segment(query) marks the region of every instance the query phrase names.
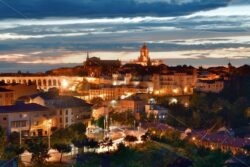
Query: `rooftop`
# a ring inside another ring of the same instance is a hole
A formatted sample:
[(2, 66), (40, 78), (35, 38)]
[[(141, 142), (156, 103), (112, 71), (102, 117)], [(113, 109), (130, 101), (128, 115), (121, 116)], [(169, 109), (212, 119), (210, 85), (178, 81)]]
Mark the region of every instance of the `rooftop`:
[(42, 106), (38, 104), (32, 103), (31, 104), (17, 103), (17, 104), (9, 106), (0, 106), (0, 113), (8, 113), (23, 112), (27, 112), (42, 111), (48, 111), (50, 110), (46, 107)]
[(0, 87), (0, 92), (12, 92), (14, 90), (11, 90), (3, 88)]

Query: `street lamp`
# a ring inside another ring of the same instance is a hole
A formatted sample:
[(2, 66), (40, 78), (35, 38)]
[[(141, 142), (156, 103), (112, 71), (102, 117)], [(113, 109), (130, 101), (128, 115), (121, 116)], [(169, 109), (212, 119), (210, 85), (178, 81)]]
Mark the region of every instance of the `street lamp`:
[(63, 79), (62, 84), (62, 86), (65, 90), (69, 85), (69, 84), (67, 80), (65, 79)]
[(47, 125), (48, 139), (48, 149), (52, 148), (51, 147), (50, 140), (50, 130), (52, 126), (52, 119), (48, 119), (50, 120), (47, 120), (46, 127)]

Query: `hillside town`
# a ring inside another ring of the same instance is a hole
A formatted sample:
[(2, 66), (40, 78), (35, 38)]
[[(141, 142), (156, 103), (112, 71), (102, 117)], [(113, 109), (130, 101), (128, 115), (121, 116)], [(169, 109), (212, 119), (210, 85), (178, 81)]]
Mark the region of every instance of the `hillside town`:
[[(86, 126), (86, 135), (98, 142), (103, 142), (107, 139), (112, 142), (101, 148), (97, 148), (98, 152), (103, 152), (117, 149), (118, 145), (126, 141), (138, 143), (144, 142), (150, 133), (152, 140), (161, 141), (161, 136), (171, 132), (180, 134), (178, 140), (185, 140), (199, 147), (206, 148), (210, 150), (220, 150), (225, 153), (229, 152), (233, 155), (227, 159), (238, 156), (245, 157), (250, 155), (250, 138), (249, 134), (250, 106), (245, 100), (249, 100), (249, 84), (250, 66), (246, 65), (239, 67), (235, 67), (229, 62), (227, 66), (205, 68), (201, 66), (197, 68), (185, 65), (173, 66), (160, 60), (150, 59), (150, 51), (146, 43), (140, 49), (138, 59), (125, 63), (118, 60), (103, 60), (97, 57), (92, 57), (88, 52), (86, 59), (81, 66), (69, 68), (61, 68), (48, 71), (44, 73), (24, 73), (20, 71), (16, 73), (0, 73), (0, 125), (5, 133), (2, 140), (9, 141), (16, 140), (14, 144), (21, 147), (25, 142), (41, 136), (47, 143), (49, 153), (53, 152), (52, 145), (58, 140), (68, 137), (64, 130), (79, 124)], [(29, 150), (25, 150), (20, 156), (23, 163), (27, 165), (31, 163)], [(76, 155), (80, 150), (78, 145), (71, 143), (72, 149), (70, 155)], [(45, 158), (49, 163), (55, 156), (51, 154), (49, 158)], [(181, 162), (187, 160), (190, 164), (190, 158), (183, 158)], [(237, 93), (241, 99), (235, 99)], [(66, 134), (57, 134), (61, 131)], [(231, 120), (237, 116), (237, 120)], [(229, 159), (225, 164), (231, 162)], [(230, 100), (233, 104), (228, 104)]]

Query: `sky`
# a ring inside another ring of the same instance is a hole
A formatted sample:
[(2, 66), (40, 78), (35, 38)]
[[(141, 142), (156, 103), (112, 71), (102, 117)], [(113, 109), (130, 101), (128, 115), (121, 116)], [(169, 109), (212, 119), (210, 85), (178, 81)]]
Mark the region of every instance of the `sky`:
[(126, 62), (135, 59), (139, 56), (139, 48), (146, 42), (150, 50), (150, 57), (153, 59), (163, 59), (166, 64), (170, 66), (186, 64), (196, 66), (210, 66), (225, 65), (230, 61), (233, 65), (238, 66), (245, 64), (250, 64), (250, 0), (21, 0), (0, 0), (0, 73), (7, 72), (15, 72), (19, 70), (33, 72), (45, 71), (53, 68), (62, 67), (69, 67), (82, 64), (85, 59), (88, 51), (91, 56), (99, 57), (102, 59), (118, 59)]

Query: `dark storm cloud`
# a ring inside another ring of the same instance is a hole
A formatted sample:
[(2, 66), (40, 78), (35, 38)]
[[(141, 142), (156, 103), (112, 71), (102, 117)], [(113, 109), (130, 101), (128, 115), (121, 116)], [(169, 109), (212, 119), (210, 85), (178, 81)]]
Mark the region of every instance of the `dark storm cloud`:
[(158, 16), (175, 16), (184, 15), (195, 12), (203, 10), (207, 10), (216, 8), (226, 6), (232, 1), (230, 0), (164, 0), (166, 1), (160, 0), (0, 0), (0, 19), (9, 18), (15, 18), (26, 17), (30, 18), (53, 17), (67, 17), (71, 16), (84, 17), (96, 17), (137, 16), (143, 16), (147, 15)]

